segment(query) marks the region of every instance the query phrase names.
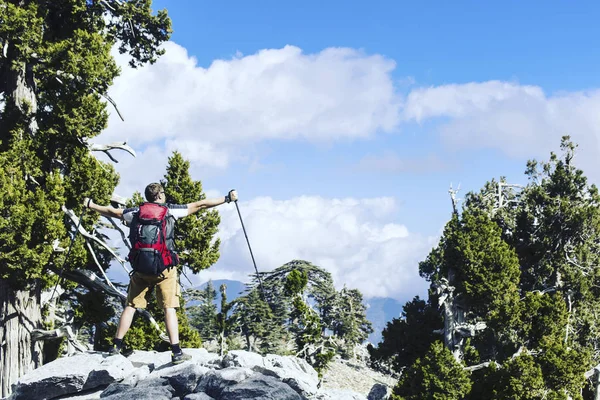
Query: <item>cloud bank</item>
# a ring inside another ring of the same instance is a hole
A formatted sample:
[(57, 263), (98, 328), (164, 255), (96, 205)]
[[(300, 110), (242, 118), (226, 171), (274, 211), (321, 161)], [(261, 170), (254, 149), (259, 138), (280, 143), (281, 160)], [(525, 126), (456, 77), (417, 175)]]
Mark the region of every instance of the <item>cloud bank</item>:
[(539, 87), (499, 81), (488, 81), (479, 83), (453, 84), (427, 88), (419, 88), (412, 90), (406, 99), (402, 114), (402, 120), (420, 122), (435, 119), (440, 119), (439, 132), (445, 143), (454, 149), (475, 149), (482, 148), (497, 149), (509, 156), (523, 158), (542, 157), (547, 158), (550, 151), (557, 151), (562, 135), (570, 135), (574, 141), (580, 145), (580, 165), (595, 178), (595, 161), (600, 154), (598, 142), (600, 135), (600, 89), (586, 91), (561, 93), (548, 95)]
[[(265, 141), (304, 141), (319, 143), (375, 138), (379, 133), (401, 134), (404, 124), (433, 122), (437, 133), (446, 147), (455, 150), (495, 149), (509, 156), (520, 158), (547, 157), (549, 151), (558, 149), (560, 136), (570, 134), (580, 146), (577, 162), (594, 181), (600, 180), (596, 165), (600, 152), (598, 141), (600, 134), (600, 90), (548, 94), (538, 86), (499, 81), (476, 82), (423, 87), (415, 86), (404, 96), (395, 85), (395, 61), (380, 55), (371, 55), (349, 48), (329, 48), (311, 55), (294, 46), (262, 50), (250, 55), (238, 55), (228, 60), (216, 60), (207, 67), (200, 66), (180, 45), (171, 42), (164, 44), (167, 52), (156, 64), (135, 70), (125, 67), (127, 59), (115, 54), (124, 70), (109, 91), (125, 118), (123, 123), (112, 111), (109, 127), (95, 142), (126, 141), (136, 149), (139, 158), (119, 155), (122, 193), (129, 193), (141, 183), (162, 178), (167, 157), (176, 149), (198, 167), (226, 169), (232, 162), (247, 158), (248, 146)], [(401, 296), (407, 292), (423, 291), (426, 285), (417, 275), (417, 263), (424, 258), (435, 240), (409, 231), (392, 218), (396, 200), (387, 198), (359, 199), (329, 199), (317, 197), (298, 197), (280, 201), (265, 197), (240, 203), (251, 242), (260, 270), (270, 270), (293, 259), (305, 259), (328, 269), (337, 283), (359, 288), (367, 296)], [(220, 209), (223, 219), (220, 235), (223, 241), (221, 261), (200, 277), (245, 279), (254, 270), (235, 208)], [(359, 169), (378, 172), (416, 172), (424, 163), (434, 171), (446, 166), (434, 153), (426, 160), (400, 158), (391, 150), (376, 154), (367, 153), (356, 163)]]
[(124, 70), (109, 91), (127, 120), (124, 124), (112, 114), (108, 129), (102, 136), (108, 140), (121, 140), (126, 137), (132, 146), (141, 147), (155, 143), (165, 143), (184, 152), (195, 161), (215, 161), (205, 156), (218, 148), (231, 149), (250, 142), (267, 139), (325, 141), (348, 137), (367, 137), (378, 131), (391, 131), (397, 126), (400, 115), (400, 100), (395, 90), (390, 73), (395, 67), (395, 62), (378, 55), (366, 55), (356, 50), (345, 48), (328, 48), (316, 54), (305, 54), (297, 47), (289, 46), (279, 49), (262, 50), (252, 55), (236, 57), (230, 60), (216, 60), (206, 68), (199, 66), (194, 58), (189, 56), (186, 49), (169, 41), (165, 45), (166, 53), (156, 64), (139, 69), (125, 68), (127, 58), (114, 54)]
[[(281, 201), (267, 197), (261, 197), (239, 203), (240, 211), (259, 271), (268, 271), (295, 259), (305, 260), (331, 271), (335, 283), (339, 288), (345, 284), (349, 287), (360, 289), (365, 296), (379, 296), (401, 298), (412, 297), (415, 292), (426, 293), (427, 284), (418, 274), (418, 262), (424, 258), (436, 242), (435, 238), (422, 236), (410, 231), (403, 225), (390, 222), (397, 208), (395, 200), (387, 197), (360, 199), (351, 198), (331, 199), (314, 196), (304, 196)], [(222, 241), (220, 261), (207, 272), (202, 272), (198, 277), (199, 283), (211, 278), (235, 279), (246, 281), (255, 271), (237, 211), (233, 205), (226, 205), (219, 208), (221, 223), (219, 235)]]

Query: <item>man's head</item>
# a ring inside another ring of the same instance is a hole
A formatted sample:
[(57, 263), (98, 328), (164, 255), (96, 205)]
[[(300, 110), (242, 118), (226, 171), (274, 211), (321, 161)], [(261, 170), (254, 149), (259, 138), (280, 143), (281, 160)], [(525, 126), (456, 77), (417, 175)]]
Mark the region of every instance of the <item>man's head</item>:
[(147, 201), (151, 202), (164, 203), (166, 199), (163, 186), (159, 183), (152, 183), (147, 185), (145, 189), (145, 196)]

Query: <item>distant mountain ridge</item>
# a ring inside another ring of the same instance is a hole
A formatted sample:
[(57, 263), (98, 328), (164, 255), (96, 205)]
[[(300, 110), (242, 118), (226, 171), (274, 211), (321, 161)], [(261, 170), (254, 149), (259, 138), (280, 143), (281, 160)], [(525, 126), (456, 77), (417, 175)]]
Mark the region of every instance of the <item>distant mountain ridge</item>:
[[(381, 332), (392, 319), (400, 316), (403, 304), (399, 301), (395, 299), (386, 297), (373, 297), (369, 298), (364, 298), (363, 302), (367, 308), (366, 313), (367, 318), (372, 324), (374, 332), (368, 337), (368, 341), (374, 345), (377, 345), (381, 339)], [(218, 312), (220, 311), (221, 297), (219, 288), (222, 284), (226, 284), (226, 293), (228, 302), (233, 300), (243, 294), (246, 287), (243, 282), (232, 280), (213, 280), (212, 282), (217, 294), (216, 303)], [(194, 288), (201, 290), (205, 288), (208, 282), (206, 282), (201, 285)]]

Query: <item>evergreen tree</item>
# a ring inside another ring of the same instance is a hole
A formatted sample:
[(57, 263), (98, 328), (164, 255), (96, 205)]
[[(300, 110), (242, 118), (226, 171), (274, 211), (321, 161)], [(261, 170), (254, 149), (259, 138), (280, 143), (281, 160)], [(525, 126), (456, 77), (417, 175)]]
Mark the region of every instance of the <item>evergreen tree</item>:
[(457, 400), (464, 399), (469, 393), (472, 385), (468, 372), (454, 358), (451, 352), (439, 341), (435, 341), (424, 357), (416, 360), (403, 374), (393, 391), (392, 400)]
[(395, 318), (388, 322), (382, 333), (382, 339), (377, 347), (369, 346), (370, 361), (373, 368), (387, 372), (395, 371), (399, 373), (405, 368), (411, 365), (419, 358), (423, 358), (433, 342), (442, 338), (441, 334), (437, 332), (443, 329), (443, 321), (438, 309), (429, 301), (425, 301), (416, 296), (413, 300), (405, 304), (400, 318)]
[(282, 335), (282, 326), (274, 324), (275, 319), (269, 305), (261, 297), (257, 289), (254, 288), (244, 295), (237, 298), (232, 305), (232, 318), (235, 322), (235, 328), (240, 331), (246, 343), (246, 350), (261, 352), (262, 354), (273, 353), (278, 353), (279, 342)]
[(303, 297), (303, 293), (308, 283), (308, 275), (306, 271), (294, 269), (287, 276), (284, 288), (287, 295), (292, 298), (293, 307), (290, 316), (290, 328), (295, 340), (297, 355), (302, 357), (308, 361), (315, 369), (321, 377), (330, 360), (331, 360), (336, 353), (331, 348), (327, 346), (327, 341), (323, 340), (322, 335), (322, 328), (318, 314), (307, 304)]
[[(181, 262), (179, 269), (186, 267), (196, 273), (208, 268), (218, 261), (219, 255), (220, 238), (215, 238), (220, 222), (220, 217), (217, 209), (204, 209), (178, 221), (175, 233), (175, 242), (178, 248)], [(207, 198), (203, 191), (201, 181), (193, 181), (189, 173), (190, 162), (184, 159), (179, 152), (174, 152), (168, 160), (167, 171), (161, 183), (163, 185), (168, 203), (185, 204)]]
[(361, 292), (356, 289), (348, 289), (344, 286), (337, 296), (337, 315), (331, 326), (334, 335), (343, 340), (344, 346), (340, 349), (342, 356), (346, 358), (355, 357), (355, 346), (364, 342), (373, 331), (371, 322), (366, 319), (366, 307), (363, 303), (363, 297)]
[(230, 311), (233, 305), (233, 304), (227, 302), (226, 284), (220, 284), (221, 303), (220, 312), (216, 316), (216, 325), (219, 351), (222, 356), (227, 348), (227, 341), (232, 331), (234, 325), (234, 321), (230, 315)]
[(216, 299), (217, 295), (216, 291), (211, 280), (209, 280), (203, 290), (197, 291), (198, 295), (185, 298), (187, 302), (194, 300), (199, 301), (198, 305), (189, 306), (187, 309), (191, 325), (197, 330), (204, 341), (214, 340), (217, 336), (217, 327), (216, 323), (217, 313)]
[[(0, 302), (5, 315), (19, 314), (28, 319), (34, 329), (42, 326), (40, 307), (41, 291), (55, 285), (61, 265), (68, 269), (82, 269), (93, 263), (88, 257), (82, 238), (77, 237), (65, 264), (66, 253), (55, 253), (53, 243), (68, 249), (76, 229), (61, 209), (62, 204), (77, 214), (82, 215), (81, 199), (87, 196), (107, 203), (118, 180), (112, 166), (95, 159), (88, 148), (88, 140), (98, 135), (106, 127), (108, 116), (103, 98), (119, 71), (111, 55), (111, 48), (119, 41), (121, 53), (129, 52), (131, 65), (136, 67), (155, 60), (162, 52), (158, 47), (170, 36), (170, 21), (164, 10), (155, 15), (151, 12), (149, 0), (122, 2), (107, 8), (103, 3), (83, 0), (52, 1), (48, 0), (0, 0), (0, 94), (4, 99), (4, 107), (0, 111), (0, 183), (3, 189), (0, 194)], [(23, 374), (47, 361), (33, 355), (44, 353), (39, 345), (31, 344), (30, 329), (19, 329), (18, 320), (5, 321), (0, 328), (0, 336), (8, 339), (1, 350), (0, 384), (2, 397), (9, 395), (11, 383)], [(98, 217), (86, 215), (82, 223), (87, 229)], [(27, 310), (19, 304), (28, 304)]]
[[(587, 376), (596, 379), (593, 367), (599, 363), (597, 310), (599, 306), (600, 242), (600, 197), (596, 187), (588, 184), (583, 172), (574, 166), (575, 145), (565, 136), (561, 142), (562, 156), (551, 153), (549, 162), (528, 161), (526, 174), (530, 182), (517, 190), (503, 179), (486, 183), (480, 192), (467, 194), (461, 214), (456, 207), (439, 243), (419, 266), (421, 275), (431, 282), (430, 301), (440, 304), (445, 345), (452, 353), (456, 362), (471, 370), (473, 385), (467, 398), (523, 398), (582, 399), (582, 392), (597, 399), (599, 388), (594, 384), (591, 392), (584, 391)], [(411, 332), (409, 337), (402, 336), (407, 324), (396, 324), (400, 328), (395, 336), (384, 335), (384, 342), (371, 352), (374, 361), (388, 348), (422, 348), (432, 337)], [(422, 363), (416, 361), (405, 370), (418, 371)], [(408, 390), (408, 377), (398, 386)], [(412, 388), (409, 394), (416, 395), (418, 389)], [(418, 322), (424, 330), (428, 322)], [(438, 364), (443, 365), (442, 354)]]

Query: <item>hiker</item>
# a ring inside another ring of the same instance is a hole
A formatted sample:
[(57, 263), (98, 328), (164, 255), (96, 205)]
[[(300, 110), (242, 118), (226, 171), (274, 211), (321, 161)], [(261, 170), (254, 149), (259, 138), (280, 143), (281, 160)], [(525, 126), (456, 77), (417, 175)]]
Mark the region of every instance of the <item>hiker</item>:
[[(179, 306), (180, 289), (176, 266), (179, 262), (174, 243), (174, 230), (175, 220), (195, 213), (200, 210), (214, 207), (237, 200), (237, 192), (233, 190), (223, 197), (202, 200), (184, 205), (174, 204), (167, 204), (164, 189), (160, 183), (151, 183), (145, 189), (145, 197), (148, 202), (136, 207), (122, 209), (97, 205), (89, 198), (85, 198), (83, 205), (105, 216), (122, 219), (130, 228), (129, 238), (132, 246), (128, 258), (133, 270), (130, 276), (126, 306), (121, 315), (112, 348), (108, 351), (111, 355), (120, 354), (124, 337), (130, 326), (137, 308), (147, 307), (146, 293), (156, 285), (158, 305), (164, 309), (166, 327), (172, 350), (171, 358), (174, 364), (178, 364), (191, 358), (191, 356), (182, 352), (179, 343), (178, 321), (176, 311)], [(147, 240), (151, 235), (153, 240)]]

